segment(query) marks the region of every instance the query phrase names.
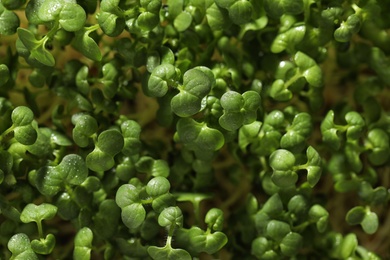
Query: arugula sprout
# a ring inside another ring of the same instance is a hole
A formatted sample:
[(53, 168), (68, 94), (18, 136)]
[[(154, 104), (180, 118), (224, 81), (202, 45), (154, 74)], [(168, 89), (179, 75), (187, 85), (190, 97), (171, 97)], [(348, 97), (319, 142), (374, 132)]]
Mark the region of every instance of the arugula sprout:
[(0, 258), (9, 259), (240, 259), (387, 259), (390, 242), (386, 237), (386, 215), (390, 199), (387, 175), (390, 163), (390, 118), (389, 109), (390, 63), (389, 6), (386, 1), (266, 0), (99, 0), (0, 0)]

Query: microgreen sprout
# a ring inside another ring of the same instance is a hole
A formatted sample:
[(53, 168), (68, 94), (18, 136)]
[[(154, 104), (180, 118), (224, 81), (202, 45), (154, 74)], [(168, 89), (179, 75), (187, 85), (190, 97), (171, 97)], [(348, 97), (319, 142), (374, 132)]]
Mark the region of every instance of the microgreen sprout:
[(387, 1), (257, 0), (0, 0), (0, 259), (241, 259), (389, 259), (390, 241), (386, 236), (389, 200), (390, 132), (389, 96), (390, 76), (390, 23), (387, 16), (390, 11)]

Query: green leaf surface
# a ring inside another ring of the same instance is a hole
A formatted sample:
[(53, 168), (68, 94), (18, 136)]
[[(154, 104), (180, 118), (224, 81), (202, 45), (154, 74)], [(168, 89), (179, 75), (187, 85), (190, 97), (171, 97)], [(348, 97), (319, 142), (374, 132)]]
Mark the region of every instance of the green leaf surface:
[(283, 212), (283, 205), (279, 194), (277, 193), (275, 193), (269, 198), (267, 200), (264, 204), (261, 209), (261, 212), (265, 213), (270, 216), (272, 217), (276, 217), (277, 216)]
[(366, 213), (365, 208), (361, 206), (357, 206), (349, 210), (346, 216), (346, 221), (351, 225), (356, 225), (361, 223), (365, 217)]
[(354, 140), (358, 139), (362, 133), (364, 129), (365, 125), (365, 121), (364, 120), (359, 113), (353, 111), (349, 111), (345, 116), (345, 118), (348, 124), (348, 127), (346, 135), (347, 135), (347, 139)]
[(191, 14), (185, 11), (183, 11), (177, 16), (176, 17), (173, 23), (175, 28), (180, 32), (182, 32), (188, 29), (190, 26), (193, 20)]
[(365, 215), (363, 221), (362, 219), (361, 225), (365, 233), (369, 234), (373, 234), (378, 230), (379, 226), (379, 222), (378, 215), (374, 212), (368, 210)]
[(301, 13), (304, 9), (304, 1), (302, 0), (293, 1), (285, 0), (265, 0), (264, 3), (264, 7), (267, 14), (273, 18), (278, 18), (284, 14), (289, 14), (296, 15)]
[(336, 150), (340, 149), (341, 142), (339, 137), (337, 133), (338, 131), (335, 126), (334, 121), (334, 111), (330, 110), (326, 115), (321, 124), (321, 126), (322, 140), (326, 143), (332, 148)]
[(146, 212), (142, 204), (140, 203), (134, 203), (129, 205), (122, 208), (122, 210), (121, 217), (123, 222), (126, 226), (127, 227), (131, 229), (138, 228), (144, 221), (146, 216)]
[(283, 255), (291, 257), (295, 256), (297, 254), (301, 247), (303, 242), (303, 237), (298, 233), (294, 232), (290, 232), (283, 238), (280, 244), (280, 248)]
[(340, 242), (339, 256), (344, 259), (348, 259), (348, 257), (352, 256), (354, 253), (358, 245), (358, 241), (355, 233), (350, 233), (343, 238), (341, 244)]
[(91, 116), (87, 114), (83, 114), (79, 113), (81, 114), (76, 114), (72, 116), (72, 122), (75, 126), (75, 127), (72, 132), (73, 138), (76, 144), (80, 146), (80, 147), (84, 147), (88, 146), (90, 139), (93, 134), (95, 134), (98, 129), (98, 125), (96, 119)]
[(117, 191), (115, 200), (117, 204), (120, 208), (123, 208), (132, 204), (140, 201), (139, 194), (140, 191), (134, 185), (130, 184), (123, 184), (125, 185), (121, 185)]
[(14, 235), (9, 239), (8, 244), (8, 249), (11, 251), (12, 255), (10, 259), (11, 260), (19, 260), (26, 259), (37, 260), (39, 259), (35, 252), (31, 249), (30, 240), (26, 234), (22, 233), (19, 233)]
[(81, 29), (76, 31), (75, 33), (75, 37), (72, 42), (72, 46), (78, 51), (88, 58), (94, 61), (101, 61), (102, 57), (99, 46), (98, 45), (89, 35), (92, 31), (85, 27)]
[(286, 223), (281, 221), (276, 220), (272, 220), (267, 224), (266, 231), (266, 235), (278, 242), (282, 242), (282, 241), (285, 237), (285, 236), (291, 232), (290, 226)]
[(187, 71), (183, 76), (183, 86), (179, 87), (180, 93), (174, 96), (171, 101), (171, 105), (172, 111), (176, 114), (181, 117), (187, 117), (195, 114), (200, 111), (202, 99), (209, 93), (212, 87), (213, 81), (210, 77), (209, 72), (204, 72), (204, 69), (194, 68)]
[(279, 53), (285, 50), (290, 53), (294, 51), (295, 49), (294, 47), (301, 42), (304, 38), (306, 31), (306, 27), (303, 25), (298, 25), (300, 26), (293, 27), (288, 30), (277, 35), (273, 42), (272, 41), (271, 50), (274, 53)]
[(20, 22), (19, 18), (14, 12), (4, 9), (0, 2), (0, 35), (11, 35), (17, 32)]
[(170, 186), (170, 182), (165, 178), (160, 176), (152, 178), (147, 184), (146, 187), (146, 192), (152, 197), (157, 197), (166, 193), (169, 192)]
[(228, 241), (227, 236), (223, 233), (218, 231), (213, 233), (207, 233), (197, 227), (192, 227), (189, 232), (190, 240), (190, 242), (195, 250), (198, 252), (205, 252), (209, 254), (213, 254), (219, 251)]
[(346, 21), (341, 22), (340, 27), (335, 30), (334, 33), (334, 37), (336, 41), (341, 42), (346, 42), (350, 41), (351, 37), (358, 32), (359, 32), (361, 25), (362, 21), (360, 16), (356, 14), (353, 14), (348, 17)]
[(175, 249), (168, 245), (164, 247), (149, 246), (147, 250), (151, 258), (155, 260), (173, 260), (177, 259), (190, 260), (192, 259), (191, 255), (186, 251), (182, 249)]
[(211, 208), (207, 213), (205, 217), (205, 222), (211, 230), (216, 231), (222, 231), (223, 227), (224, 218), (222, 209), (217, 208)]
[(229, 16), (233, 23), (239, 25), (245, 24), (249, 22), (251, 19), (253, 11), (254, 12), (252, 4), (250, 1), (243, 1), (239, 0), (241, 1), (236, 1), (231, 3), (233, 4), (228, 7)]
[(41, 193), (47, 196), (53, 196), (63, 189), (65, 184), (74, 185), (80, 185), (87, 178), (88, 174), (88, 170), (85, 163), (84, 159), (80, 156), (75, 154), (69, 154), (64, 157), (59, 165), (55, 167), (51, 166), (43, 167), (39, 169), (35, 177), (35, 181), (38, 189)]
[(67, 31), (74, 32), (79, 30), (82, 29), (86, 20), (86, 14), (83, 8), (79, 5), (75, 3), (66, 3), (62, 8), (59, 14), (59, 22), (63, 29)]
[(307, 113), (300, 113), (295, 116), (291, 125), (285, 129), (288, 131), (283, 135), (280, 141), (280, 144), (282, 148), (286, 149), (290, 149), (296, 147), (302, 146), (304, 142), (310, 135), (312, 131), (312, 127), (311, 116)]
[(35, 239), (31, 241), (31, 247), (34, 251), (35, 252), (39, 254), (46, 255), (50, 254), (53, 250), (55, 246), (56, 242), (55, 236), (52, 234), (48, 234), (44, 239), (42, 238), (38, 240), (39, 239)]
[(147, 92), (146, 94), (153, 97), (161, 97), (165, 95), (167, 93), (169, 86), (173, 85), (176, 81), (178, 76), (178, 72), (177, 70), (173, 65), (169, 64), (162, 64), (154, 68), (154, 69), (148, 80), (147, 87)]
[(221, 132), (215, 129), (209, 127), (203, 123), (199, 123), (194, 120), (190, 118), (183, 118), (178, 121), (177, 126), (177, 133), (180, 141), (184, 144), (191, 150), (195, 152), (197, 156), (201, 156), (206, 152), (208, 157), (209, 154), (221, 148), (224, 144), (224, 137)]
[(111, 37), (115, 37), (122, 33), (125, 28), (125, 20), (122, 18), (112, 13), (104, 11), (100, 12), (97, 18), (98, 18), (98, 22), (101, 28), (105, 34)]
[(91, 256), (92, 243), (93, 239), (93, 233), (90, 228), (86, 227), (82, 227), (77, 233), (75, 237), (75, 244), (73, 254), (73, 259), (78, 260), (89, 260)]
[(208, 24), (213, 31), (216, 31), (221, 30), (227, 28), (231, 25), (231, 22), (229, 18), (229, 14), (227, 10), (220, 7), (215, 3), (212, 3), (206, 10), (206, 16)]
[(300, 72), (307, 82), (314, 87), (321, 87), (323, 83), (323, 76), (321, 68), (317, 65), (316, 61), (306, 54), (302, 52), (299, 51), (295, 54), (294, 59), (295, 62), (299, 68)]
[(175, 207), (171, 206), (173, 207), (168, 207), (163, 210), (160, 214), (158, 218), (158, 224), (163, 227), (169, 227), (174, 226), (172, 227), (178, 228), (182, 227), (183, 223), (183, 217), (182, 212), (179, 207)]
[(31, 203), (27, 205), (26, 205), (23, 210), (21, 214), (20, 219), (23, 223), (35, 222), (38, 223), (45, 219), (50, 219), (54, 217), (56, 215), (57, 211), (57, 207), (53, 205), (46, 203), (42, 203), (44, 204), (36, 205)]
[(10, 75), (10, 74), (8, 66), (5, 64), (0, 64), (0, 87), (7, 83), (8, 79), (9, 81)]

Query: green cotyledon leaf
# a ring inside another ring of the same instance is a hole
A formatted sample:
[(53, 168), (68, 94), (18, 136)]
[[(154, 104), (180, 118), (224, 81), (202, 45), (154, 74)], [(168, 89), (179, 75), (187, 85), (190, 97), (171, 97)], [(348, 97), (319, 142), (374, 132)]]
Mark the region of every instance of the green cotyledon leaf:
[(7, 245), (12, 254), (10, 260), (16, 260), (27, 259), (36, 260), (40, 259), (38, 257), (32, 249), (31, 247), (30, 240), (26, 234), (22, 233), (18, 233), (18, 234), (13, 235), (9, 240)]
[(282, 137), (280, 141), (280, 144), (282, 148), (286, 149), (290, 149), (294, 147), (302, 145), (306, 139), (307, 138), (308, 138), (312, 130), (312, 126), (311, 117), (308, 113), (300, 113), (295, 116), (291, 125), (286, 129), (287, 131)]
[(56, 215), (57, 211), (57, 207), (51, 204), (45, 203), (43, 203), (39, 205), (37, 205), (30, 203), (24, 207), (22, 213), (21, 211), (20, 220), (24, 223), (34, 222), (38, 223), (45, 219), (50, 219), (54, 217)]
[(91, 250), (92, 250), (93, 233), (91, 229), (87, 227), (82, 227), (77, 233), (74, 240), (75, 242), (73, 254), (73, 259), (78, 260), (86, 260), (90, 259)]
[(215, 151), (220, 149), (224, 144), (225, 140), (223, 134), (219, 130), (208, 127), (205, 123), (199, 123), (194, 120), (190, 118), (181, 118), (177, 124), (177, 134), (181, 142), (191, 150), (195, 152), (198, 157), (203, 155), (207, 156)]
[(189, 70), (183, 75), (183, 86), (179, 88), (179, 93), (172, 98), (171, 103), (171, 107), (173, 112), (181, 117), (187, 117), (195, 114), (200, 111), (202, 99), (209, 93), (213, 85), (214, 81), (214, 76), (209, 69), (196, 67)]
[(19, 17), (12, 11), (5, 9), (3, 5), (0, 2), (0, 35), (11, 35), (15, 33), (16, 33), (20, 23)]
[(76, 154), (69, 154), (64, 157), (59, 165), (55, 166), (49, 166), (43, 167), (39, 169), (34, 177), (37, 188), (41, 193), (47, 196), (53, 196), (63, 189), (65, 184), (74, 185), (80, 185), (87, 178), (88, 174), (88, 170), (85, 163), (84, 159), (80, 156)]

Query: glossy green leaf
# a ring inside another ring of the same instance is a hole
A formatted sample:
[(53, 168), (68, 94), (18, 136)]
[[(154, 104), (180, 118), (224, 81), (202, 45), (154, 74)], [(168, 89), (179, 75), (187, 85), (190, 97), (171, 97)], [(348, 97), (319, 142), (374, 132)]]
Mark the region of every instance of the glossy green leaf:
[(78, 231), (75, 237), (75, 244), (73, 254), (73, 259), (78, 260), (89, 260), (91, 256), (92, 243), (93, 239), (93, 233), (90, 228), (86, 227), (84, 227)]
[(236, 1), (229, 6), (228, 9), (230, 19), (232, 20), (234, 24), (242, 25), (243, 24), (247, 23), (251, 20), (252, 14), (254, 10), (253, 9), (252, 2), (243, 0), (245, 1), (239, 0), (241, 1)]
[(81, 29), (76, 31), (74, 40), (72, 42), (72, 46), (78, 51), (88, 58), (94, 61), (101, 61), (102, 57), (99, 46), (97, 44), (89, 35), (92, 31), (89, 29), (85, 27)]
[(81, 147), (85, 147), (89, 144), (91, 136), (96, 133), (98, 127), (96, 119), (91, 116), (87, 114), (83, 114), (79, 113), (81, 114), (76, 114), (72, 116), (72, 122), (75, 126), (75, 127), (72, 132), (73, 138), (76, 144), (80, 146)]
[(198, 157), (203, 155), (207, 156), (222, 147), (224, 143), (224, 138), (221, 132), (215, 129), (209, 127), (203, 123), (199, 123), (192, 119), (188, 118), (183, 118), (178, 121), (177, 126), (177, 133), (180, 141), (191, 150), (195, 152)]
[(190, 240), (190, 242), (195, 250), (198, 252), (205, 252), (209, 254), (213, 254), (219, 251), (228, 241), (227, 236), (223, 233), (218, 231), (213, 233), (207, 233), (197, 227), (192, 227), (189, 232)]
[(31, 203), (27, 205), (26, 205), (21, 213), (20, 220), (24, 223), (34, 222), (38, 223), (45, 219), (50, 219), (54, 217), (56, 215), (57, 211), (57, 207), (53, 205), (45, 203), (38, 205), (36, 205)]
[(360, 16), (356, 14), (353, 14), (348, 17), (346, 21), (341, 22), (340, 27), (335, 30), (334, 33), (334, 37), (336, 41), (342, 42), (346, 42), (350, 41), (351, 37), (358, 32), (359, 32), (361, 25), (362, 21)]
[(51, 67), (55, 65), (55, 60), (53, 56), (49, 51), (45, 49), (45, 42), (41, 40), (41, 41), (36, 40), (34, 34), (30, 31), (26, 29), (22, 28), (18, 28), (17, 30), (19, 38), (22, 44), (27, 50), (26, 55), (28, 57), (24, 57), (27, 59), (27, 58), (40, 63), (41, 64)]
[(140, 191), (133, 185), (131, 184), (125, 184), (121, 186), (120, 186), (116, 194), (116, 198), (115, 200), (117, 204), (120, 208), (123, 208), (127, 206), (140, 201), (139, 194)]
[(191, 14), (185, 11), (183, 11), (176, 17), (173, 23), (175, 28), (180, 32), (182, 32), (188, 29), (190, 26), (192, 22), (192, 18)]
[(355, 251), (357, 246), (358, 246), (358, 241), (356, 236), (354, 233), (350, 233), (344, 237), (340, 245), (339, 254), (342, 259), (346, 259), (354, 254)]
[(291, 125), (286, 128), (287, 132), (283, 135), (280, 141), (280, 144), (282, 148), (286, 149), (290, 149), (292, 148), (301, 146), (310, 135), (312, 131), (312, 127), (311, 116), (307, 113), (300, 113), (295, 116)]
[(146, 11), (147, 12), (143, 12), (138, 16), (137, 21), (137, 25), (138, 25), (140, 29), (147, 31), (153, 30), (159, 23), (159, 18), (158, 14)]
[(138, 203), (134, 203), (132, 204), (122, 208), (122, 210), (121, 217), (123, 222), (128, 228), (133, 229), (139, 227), (144, 221), (146, 216), (146, 212), (142, 204)]
[(290, 53), (294, 51), (295, 49), (294, 47), (301, 42), (304, 38), (306, 31), (306, 27), (303, 25), (298, 25), (300, 26), (293, 27), (288, 30), (277, 35), (273, 42), (271, 46), (271, 51), (274, 53), (279, 53), (285, 50)]
[(363, 131), (365, 126), (365, 122), (364, 120), (359, 113), (353, 111), (349, 111), (345, 116), (346, 122), (347, 120), (348, 126), (347, 132), (346, 134), (348, 139), (350, 139), (355, 140), (359, 138)]
[(368, 132), (367, 139), (367, 143), (368, 141), (367, 147), (369, 150), (368, 158), (370, 162), (374, 165), (381, 165), (388, 161), (390, 157), (390, 152), (389, 135), (384, 131), (383, 130), (378, 128), (374, 128)]
[(295, 232), (290, 232), (283, 238), (280, 244), (280, 248), (283, 255), (291, 257), (296, 255), (300, 249), (302, 245), (303, 241), (303, 237), (299, 234)]
[(209, 6), (206, 10), (206, 15), (208, 24), (213, 31), (216, 31), (221, 30), (230, 26), (231, 22), (229, 18), (229, 14), (227, 10), (220, 7), (215, 3)]
[(285, 236), (291, 232), (290, 226), (286, 223), (281, 221), (276, 220), (272, 220), (267, 224), (266, 231), (266, 235), (275, 240), (281, 243)]
[(169, 87), (175, 84), (178, 76), (178, 72), (177, 70), (173, 65), (169, 64), (161, 64), (154, 69), (148, 80), (147, 87), (147, 92), (146, 94), (153, 97), (160, 97), (164, 96), (167, 92)]
[(328, 222), (329, 214), (325, 208), (318, 204), (316, 204), (312, 206), (309, 211), (309, 216), (311, 220), (312, 221), (316, 224), (317, 230), (321, 233), (323, 233), (326, 229), (328, 225)]
[(307, 199), (303, 196), (299, 194), (294, 196), (289, 200), (287, 207), (289, 212), (290, 212), (298, 216), (305, 216), (308, 212), (309, 208), (309, 204), (308, 199)]
[(390, 62), (387, 56), (380, 48), (376, 47), (372, 47), (370, 52), (370, 56), (369, 63), (371, 67), (378, 75), (381, 80), (387, 84), (390, 84), (389, 70), (390, 66)]
[(270, 216), (272, 217), (276, 217), (278, 215), (282, 212), (283, 212), (283, 205), (279, 194), (277, 193), (275, 193), (269, 198), (267, 200), (264, 204), (261, 209), (261, 212), (265, 213)]
[(180, 93), (174, 96), (171, 101), (171, 108), (174, 113), (181, 117), (187, 117), (195, 114), (200, 111), (202, 99), (209, 93), (212, 87), (214, 78), (210, 78), (210, 71), (206, 71), (203, 69), (197, 67), (187, 71), (183, 76), (183, 86), (179, 88)]
[(14, 10), (19, 8), (23, 6), (26, 2), (26, 0), (2, 0), (1, 3), (6, 9), (10, 10)]
[(67, 31), (74, 32), (79, 30), (82, 29), (85, 23), (86, 19), (86, 14), (83, 8), (79, 5), (75, 3), (66, 3), (62, 8), (59, 14), (59, 22), (62, 27), (63, 28)]
[(365, 208), (361, 206), (357, 206), (349, 210), (346, 216), (346, 221), (351, 225), (355, 225), (360, 224), (363, 220), (366, 214)]
[(183, 217), (182, 212), (179, 207), (166, 207), (160, 214), (158, 218), (158, 222), (160, 226), (165, 227), (173, 227), (178, 228), (182, 227), (183, 223)]
[(270, 156), (270, 165), (273, 170), (272, 181), (277, 185), (281, 187), (288, 187), (294, 185), (298, 179), (298, 175), (296, 173), (293, 169), (295, 162), (295, 158), (293, 154), (287, 150), (280, 149), (273, 152)]
[(373, 234), (378, 230), (379, 226), (379, 221), (378, 217), (376, 213), (368, 210), (365, 215), (363, 221), (362, 219), (361, 225), (365, 233), (369, 234)]
[(146, 187), (146, 191), (148, 194), (149, 195), (153, 197), (157, 197), (166, 193), (169, 192), (170, 186), (170, 182), (165, 178), (160, 176), (152, 178), (147, 184)]
[(304, 1), (302, 0), (295, 1), (283, 0), (265, 0), (264, 3), (264, 7), (268, 15), (269, 15), (273, 18), (278, 18), (284, 14), (289, 14), (296, 15), (301, 13), (304, 9)]
[(321, 129), (322, 137), (323, 141), (329, 145), (334, 149), (337, 150), (339, 149), (341, 144), (340, 139), (337, 133), (338, 131), (339, 130), (335, 127), (334, 120), (334, 111), (330, 110), (326, 115), (321, 124)]
[(9, 81), (10, 75), (10, 74), (8, 66), (4, 64), (0, 64), (0, 87), (7, 83), (8, 79)]
[(11, 35), (15, 33), (16, 33), (20, 23), (19, 17), (13, 12), (8, 10), (3, 7), (2, 3), (0, 3), (0, 35)]
[(100, 12), (97, 18), (98, 18), (98, 22), (101, 28), (105, 34), (111, 37), (115, 37), (122, 33), (125, 28), (125, 20), (122, 18), (112, 13), (101, 11), (103, 12)]
[(53, 234), (49, 234), (43, 239), (35, 239), (31, 241), (31, 247), (36, 253), (46, 255), (50, 254), (53, 250), (55, 246), (56, 242), (55, 236)]
[(259, 259), (261, 259), (263, 258), (265, 253), (271, 248), (271, 243), (268, 242), (267, 238), (263, 237), (258, 237), (252, 241), (251, 246), (251, 254), (255, 256)]
[(306, 152), (308, 160), (306, 170), (307, 168), (307, 179), (310, 186), (313, 187), (316, 185), (319, 180), (321, 176), (322, 170), (321, 166), (322, 162), (321, 158), (317, 151), (311, 146), (309, 146)]
[(288, 88), (286, 88), (284, 80), (278, 79), (272, 83), (269, 94), (272, 98), (278, 101), (287, 101), (291, 99), (293, 94), (292, 93)]
[(182, 249), (175, 249), (170, 246), (171, 245), (167, 245), (164, 247), (149, 246), (147, 250), (151, 258), (155, 260), (167, 260), (165, 259), (171, 260), (180, 259), (187, 260), (191, 260), (192, 258), (190, 254), (186, 251)]
[(63, 189), (65, 184), (74, 185), (79, 185), (87, 178), (88, 174), (88, 170), (85, 163), (84, 159), (80, 156), (75, 154), (69, 154), (64, 157), (61, 162), (58, 166), (47, 166), (39, 169), (35, 178), (35, 180), (38, 190), (43, 194), (47, 196), (53, 196)]
[(161, 213), (164, 209), (168, 207), (175, 206), (176, 204), (176, 200), (174, 196), (170, 193), (166, 193), (164, 194), (159, 196), (153, 199), (152, 206), (153, 210), (158, 213)]
[(26, 259), (37, 260), (39, 259), (35, 252), (31, 249), (30, 240), (26, 234), (22, 233), (19, 233), (14, 235), (9, 239), (8, 244), (8, 249), (11, 251), (12, 255), (10, 259), (11, 260), (19, 260)]
[(137, 171), (150, 174), (153, 176), (158, 177), (156, 176), (168, 177), (169, 175), (170, 170), (168, 165), (166, 161), (162, 160), (154, 160), (153, 158), (146, 156), (144, 156), (139, 159), (135, 165)]
[(323, 83), (323, 77), (321, 68), (318, 65), (315, 60), (310, 57), (306, 54), (302, 52), (298, 51), (294, 56), (294, 60), (298, 67), (299, 67), (299, 71), (309, 84), (315, 87), (321, 87)]
[(75, 2), (70, 0), (66, 1), (55, 0), (51, 1), (42, 1), (41, 5), (39, 6), (38, 13), (39, 18), (43, 21), (46, 22), (52, 21), (58, 19), (61, 10), (68, 1), (68, 3), (73, 2)]
[(124, 145), (124, 141), (123, 137), (119, 131), (112, 129), (110, 130), (106, 130), (99, 134), (97, 142), (95, 148), (92, 152), (87, 155), (86, 159), (86, 163), (89, 168), (94, 171), (105, 171), (111, 168), (116, 164), (113, 157), (121, 151)]
[(211, 230), (216, 231), (222, 231), (223, 227), (224, 218), (223, 213), (223, 211), (217, 208), (211, 208), (207, 213), (205, 217), (205, 222)]

